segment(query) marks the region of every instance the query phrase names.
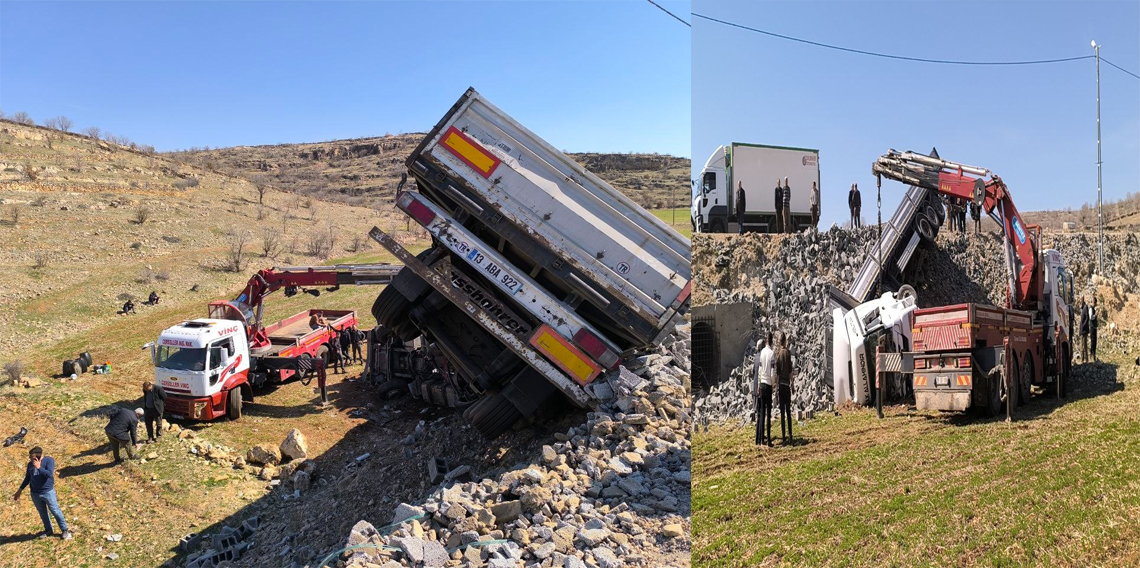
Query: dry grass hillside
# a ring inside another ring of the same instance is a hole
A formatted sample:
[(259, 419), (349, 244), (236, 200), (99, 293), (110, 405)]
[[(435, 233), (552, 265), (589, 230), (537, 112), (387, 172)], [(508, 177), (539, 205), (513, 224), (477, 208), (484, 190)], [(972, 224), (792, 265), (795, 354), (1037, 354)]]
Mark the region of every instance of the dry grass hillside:
[[(403, 134), (316, 143), (247, 146), (168, 153), (168, 157), (204, 170), (225, 172), (282, 190), (342, 203), (382, 209), (389, 208), (406, 159), (423, 137), (423, 133)], [(577, 153), (569, 155), (586, 168), (604, 179), (648, 209), (684, 206), (689, 196), (689, 160), (666, 155)]]
[[(32, 346), (65, 338), (113, 318), (127, 296), (142, 300), (154, 289), (171, 305), (191, 300), (202, 303), (238, 288), (255, 269), (277, 264), (315, 264), (329, 257), (343, 256), (364, 246), (365, 233), (373, 224), (386, 229), (406, 226), (394, 214), (269, 190), (260, 202), (255, 186), (248, 181), (83, 136), (0, 120), (0, 242), (0, 264), (8, 268), (0, 284), (0, 362), (15, 359)], [(233, 247), (244, 237), (244, 267), (233, 270)], [(263, 257), (266, 240), (271, 242), (269, 258)]]

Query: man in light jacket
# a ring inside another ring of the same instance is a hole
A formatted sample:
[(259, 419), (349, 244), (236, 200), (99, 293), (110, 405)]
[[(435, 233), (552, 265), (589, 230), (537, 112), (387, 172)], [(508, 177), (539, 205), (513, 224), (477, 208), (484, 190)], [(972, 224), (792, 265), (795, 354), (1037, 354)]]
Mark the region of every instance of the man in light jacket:
[(753, 367), (753, 391), (756, 395), (756, 445), (772, 446), (771, 435), (772, 396), (775, 378), (774, 353), (772, 349), (772, 333), (769, 331), (766, 342), (762, 340), (757, 343), (757, 347), (762, 349), (754, 358)]

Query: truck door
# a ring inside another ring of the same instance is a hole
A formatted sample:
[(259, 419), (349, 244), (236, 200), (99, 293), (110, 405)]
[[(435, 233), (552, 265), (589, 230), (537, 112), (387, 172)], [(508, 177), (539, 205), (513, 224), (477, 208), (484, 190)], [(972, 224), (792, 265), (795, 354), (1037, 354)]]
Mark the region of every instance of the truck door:
[(211, 343), (208, 350), (207, 373), (211, 390), (224, 381), (227, 376), (233, 372), (232, 365), (236, 354), (234, 348), (233, 342), (231, 338), (224, 338)]

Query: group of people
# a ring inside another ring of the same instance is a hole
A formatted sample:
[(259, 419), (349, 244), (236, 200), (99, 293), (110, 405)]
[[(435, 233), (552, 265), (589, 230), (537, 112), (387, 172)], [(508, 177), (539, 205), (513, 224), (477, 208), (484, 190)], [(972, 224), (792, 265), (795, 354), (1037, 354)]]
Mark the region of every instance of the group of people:
[[(794, 226), (791, 216), (791, 190), (788, 177), (784, 177), (781, 185), (781, 180), (777, 179), (774, 195), (775, 223), (773, 232), (780, 233), (794, 233)], [(742, 182), (738, 182), (735, 206), (739, 234), (743, 234), (745, 230), (746, 196)], [(820, 195), (817, 182), (813, 182), (809, 197), (811, 220), (811, 225), (817, 228), (820, 215)]]
[(1091, 351), (1092, 361), (1096, 362), (1098, 320), (1097, 309), (1097, 300), (1094, 295), (1091, 306), (1087, 304), (1083, 298), (1081, 303), (1079, 329), (1082, 340), (1082, 362), (1089, 362), (1089, 350), (1091, 342)]
[[(135, 313), (136, 308), (132, 298), (128, 298), (122, 307), (119, 315), (127, 315)], [(152, 291), (149, 295), (147, 301), (143, 302), (144, 305), (156, 305), (160, 303), (160, 298), (156, 291)]]
[(858, 228), (862, 227), (861, 214), (861, 195), (856, 183), (853, 183), (849, 192), (848, 200), (850, 215), (851, 228)]
[[(145, 421), (148, 437), (144, 443), (155, 443), (162, 435), (161, 423), (167, 394), (160, 385), (147, 381), (142, 384), (143, 406), (132, 410), (117, 406), (110, 414), (105, 430), (116, 465), (123, 462), (120, 451), (125, 449), (128, 458), (135, 459), (134, 450), (140, 446), (137, 429), (140, 418)], [(28, 488), (34, 506), (39, 514), (44, 527), (41, 537), (55, 536), (51, 520), (53, 516), (64, 541), (73, 538), (58, 503), (54, 482), (56, 463), (53, 457), (45, 455), (42, 447), (36, 446), (29, 451), (29, 459), (23, 481), (12, 498), (18, 502), (24, 489)]]
[(362, 344), (366, 339), (366, 334), (355, 326), (344, 327), (338, 330), (320, 314), (313, 314), (309, 321), (311, 329), (327, 328), (332, 338), (329, 342), (328, 365), (335, 372), (338, 368), (340, 373), (345, 373), (345, 364), (365, 363), (362, 351)]
[(980, 233), (981, 219), (981, 209), (971, 200), (966, 200), (962, 198), (948, 197), (946, 199), (947, 219), (950, 230), (955, 230), (963, 233), (967, 231), (966, 224), (967, 206), (968, 208), (970, 217), (974, 223), (975, 233)]
[(792, 441), (791, 389), (792, 381), (792, 361), (786, 332), (779, 334), (779, 345), (775, 346), (773, 333), (769, 331), (766, 340), (760, 340), (757, 344), (758, 353), (754, 356), (752, 372), (753, 384), (753, 393), (755, 393), (756, 431), (755, 441), (756, 445), (772, 447), (773, 443), (771, 425), (773, 388), (777, 389), (777, 398), (780, 414), (780, 424), (782, 443), (789, 445)]

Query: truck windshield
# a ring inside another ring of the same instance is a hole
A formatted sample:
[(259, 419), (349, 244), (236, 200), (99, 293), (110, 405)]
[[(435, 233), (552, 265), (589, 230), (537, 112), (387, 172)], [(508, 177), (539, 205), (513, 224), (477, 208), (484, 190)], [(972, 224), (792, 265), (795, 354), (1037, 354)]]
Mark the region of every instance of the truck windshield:
[(171, 370), (198, 371), (204, 370), (205, 366), (206, 352), (205, 348), (182, 348), (171, 346), (159, 346), (156, 355), (156, 366), (162, 368)]

